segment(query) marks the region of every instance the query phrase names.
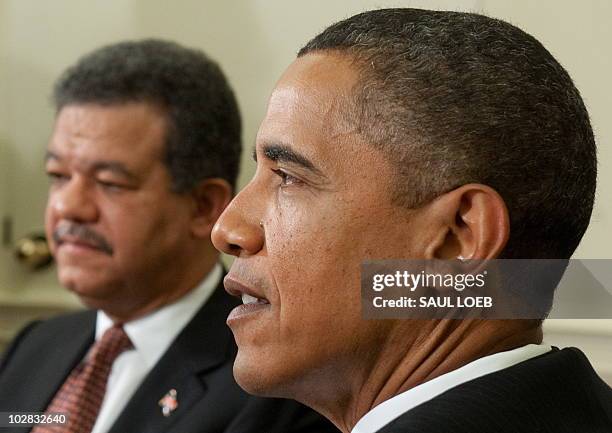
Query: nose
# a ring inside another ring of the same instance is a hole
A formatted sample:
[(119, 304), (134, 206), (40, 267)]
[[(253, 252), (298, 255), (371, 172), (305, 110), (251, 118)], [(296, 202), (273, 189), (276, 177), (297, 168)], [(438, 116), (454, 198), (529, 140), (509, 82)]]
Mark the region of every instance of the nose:
[(239, 193), (226, 208), (218, 220), (213, 228), (211, 236), (214, 247), (224, 253), (236, 256), (237, 257), (245, 255), (255, 255), (263, 248), (265, 238), (263, 226), (253, 210), (249, 205), (250, 193), (248, 187)]
[(83, 223), (88, 223), (95, 222), (99, 216), (98, 208), (95, 201), (94, 192), (87, 185), (86, 181), (74, 176), (58, 185), (52, 186), (49, 193), (48, 206), (48, 210), (52, 212), (56, 220), (68, 220)]

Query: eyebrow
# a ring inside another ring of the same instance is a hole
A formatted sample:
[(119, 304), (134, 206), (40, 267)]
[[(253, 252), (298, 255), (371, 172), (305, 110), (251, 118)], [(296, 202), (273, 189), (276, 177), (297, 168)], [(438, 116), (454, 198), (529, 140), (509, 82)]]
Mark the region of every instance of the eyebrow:
[[(90, 168), (95, 172), (104, 171), (109, 171), (116, 174), (123, 176), (131, 180), (137, 180), (137, 176), (132, 173), (125, 165), (119, 162), (115, 161), (97, 161), (90, 164)], [(62, 160), (61, 156), (51, 151), (47, 150), (45, 156), (45, 162), (52, 160), (60, 161)]]
[[(264, 144), (262, 147), (262, 154), (271, 161), (288, 163), (300, 166), (319, 175), (323, 174), (308, 158), (292, 149), (288, 146), (283, 144)], [(257, 162), (257, 155), (255, 149), (253, 149), (253, 159)]]

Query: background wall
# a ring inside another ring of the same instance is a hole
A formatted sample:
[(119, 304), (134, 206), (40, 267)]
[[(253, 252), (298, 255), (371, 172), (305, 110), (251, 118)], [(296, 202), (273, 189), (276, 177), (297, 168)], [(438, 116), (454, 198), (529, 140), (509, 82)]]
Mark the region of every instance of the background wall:
[[(6, 73), (7, 69), (7, 64), (5, 44), (7, 37), (6, 27), (5, 22), (6, 14), (4, 14), (4, 4), (0, 2), (0, 225), (2, 222), (2, 217), (8, 213), (7, 205), (6, 201), (8, 188), (8, 156), (6, 152), (8, 145), (6, 141), (7, 133), (6, 128), (6, 124), (8, 104), (2, 101), (7, 101), (7, 95), (6, 91), (7, 83)], [(0, 232), (0, 281), (4, 280), (5, 276), (9, 274), (8, 269), (9, 261), (6, 256), (8, 251), (2, 247), (4, 241)]]
[[(42, 158), (53, 120), (49, 97), (51, 86), (61, 71), (85, 53), (103, 44), (131, 38), (162, 37), (201, 48), (221, 63), (236, 91), (244, 117), (244, 148), (250, 150), (270, 92), (276, 80), (304, 43), (330, 23), (363, 10), (386, 6), (406, 6), (477, 11), (512, 22), (538, 38), (570, 72), (582, 94), (591, 115), (599, 147), (599, 183), (596, 207), (591, 225), (575, 257), (584, 258), (610, 258), (609, 245), (612, 238), (612, 121), (612, 93), (608, 81), (612, 73), (612, 57), (610, 53), (612, 2), (597, 0), (581, 3), (550, 0), (509, 2), (505, 0), (421, 1), (312, 0), (308, 2), (273, 0), (228, 1), (218, 0), (187, 0), (172, 2), (157, 0), (55, 0), (51, 3), (32, 0), (0, 0), (0, 218), (11, 218), (14, 238), (42, 229), (47, 182), (43, 174)], [(0, 248), (0, 345), (28, 315), (7, 313), (6, 308), (25, 308), (34, 315), (48, 307), (77, 306), (76, 301), (56, 284), (53, 269), (33, 274), (12, 259), (12, 241)], [(548, 323), (547, 339), (560, 345), (573, 344), (584, 347), (602, 372), (612, 380), (612, 321), (562, 321)], [(244, 185), (253, 173), (254, 167), (248, 150), (244, 155), (240, 184)]]

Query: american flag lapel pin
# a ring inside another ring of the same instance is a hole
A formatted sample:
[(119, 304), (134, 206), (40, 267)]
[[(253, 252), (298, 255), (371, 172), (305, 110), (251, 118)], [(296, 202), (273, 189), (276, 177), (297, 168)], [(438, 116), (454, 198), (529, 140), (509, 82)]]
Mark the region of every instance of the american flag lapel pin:
[(171, 389), (160, 399), (158, 403), (161, 408), (162, 413), (164, 417), (170, 416), (174, 410), (178, 407), (177, 392), (175, 389)]

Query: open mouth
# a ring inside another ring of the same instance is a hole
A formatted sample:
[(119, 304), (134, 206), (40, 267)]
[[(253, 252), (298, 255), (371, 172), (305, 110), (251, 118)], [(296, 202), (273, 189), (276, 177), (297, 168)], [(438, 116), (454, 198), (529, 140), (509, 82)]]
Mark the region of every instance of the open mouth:
[(235, 280), (226, 276), (224, 283), (226, 290), (230, 295), (241, 298), (243, 304), (234, 308), (230, 313), (227, 319), (228, 324), (237, 320), (241, 319), (261, 313), (267, 310), (271, 307), (270, 303), (266, 298), (259, 294), (257, 290), (242, 284)]
[(268, 300), (256, 298), (246, 294), (242, 294), (243, 304), (236, 307), (230, 312), (227, 318), (227, 323), (230, 324), (238, 320), (256, 316), (257, 315), (269, 310), (271, 306)]
[(265, 299), (255, 297), (245, 293), (243, 293), (241, 297), (242, 301), (244, 305), (263, 304), (268, 304), (269, 306), (269, 302)]

